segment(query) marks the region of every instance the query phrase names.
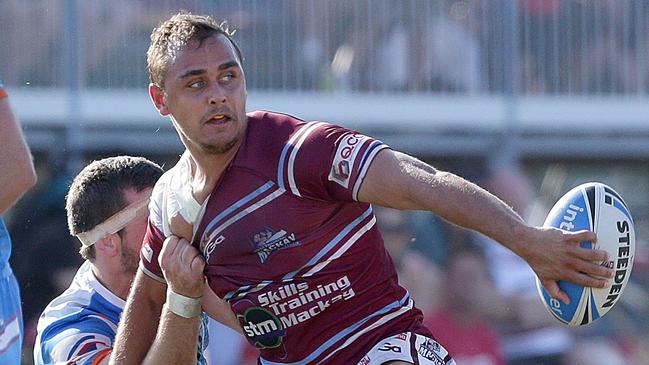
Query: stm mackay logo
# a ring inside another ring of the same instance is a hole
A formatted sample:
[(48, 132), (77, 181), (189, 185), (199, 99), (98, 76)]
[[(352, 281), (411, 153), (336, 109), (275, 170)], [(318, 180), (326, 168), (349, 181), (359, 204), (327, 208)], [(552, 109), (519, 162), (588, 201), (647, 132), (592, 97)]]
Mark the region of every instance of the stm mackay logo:
[(252, 307), (245, 310), (244, 315), (237, 315), (238, 318), (246, 335), (250, 340), (253, 345), (261, 349), (270, 348), (275, 348), (281, 345), (286, 332), (277, 316), (265, 309), (260, 307)]
[(275, 252), (287, 248), (298, 246), (300, 243), (296, 238), (295, 234), (291, 233), (290, 234), (283, 230), (276, 232), (272, 229), (266, 226), (262, 231), (255, 234), (249, 239), (255, 253), (257, 253), (262, 263), (266, 262), (269, 257)]

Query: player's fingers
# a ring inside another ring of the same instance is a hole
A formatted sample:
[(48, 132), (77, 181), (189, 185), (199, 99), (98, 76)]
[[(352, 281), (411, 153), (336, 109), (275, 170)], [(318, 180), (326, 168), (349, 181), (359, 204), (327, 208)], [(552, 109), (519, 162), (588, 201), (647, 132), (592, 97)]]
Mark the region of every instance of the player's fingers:
[(566, 305), (570, 304), (570, 300), (566, 293), (560, 290), (557, 282), (552, 280), (545, 280), (541, 282), (545, 288), (550, 296), (561, 301)]
[(179, 244), (178, 242), (179, 248), (178, 253), (180, 261), (184, 265), (189, 266), (194, 257), (199, 254), (198, 250), (185, 239), (180, 239)]
[(573, 256), (579, 259), (587, 261), (598, 262), (608, 261), (608, 253), (603, 250), (598, 250), (580, 247), (576, 245), (572, 250), (568, 250)]
[(576, 271), (567, 274), (565, 280), (583, 286), (597, 288), (603, 288), (608, 287), (609, 283), (608, 279), (599, 278), (588, 275), (582, 272)]
[(202, 256), (198, 253), (196, 253), (196, 254), (192, 259), (189, 266), (192, 273), (196, 278), (202, 278), (205, 265), (205, 261)]
[(159, 256), (158, 257), (158, 262), (162, 267), (164, 262), (168, 261), (169, 258), (173, 257), (176, 253), (178, 246), (179, 239), (175, 236), (169, 236), (164, 240), (162, 248)]
[(597, 241), (597, 237), (595, 233), (591, 231), (585, 230), (579, 230), (581, 231), (569, 232), (564, 231), (564, 234), (570, 241), (578, 243), (582, 241), (589, 241), (593, 242), (593, 243)]
[[(605, 266), (599, 263), (607, 260), (591, 259), (594, 255), (589, 253), (584, 255), (586, 257), (576, 257), (571, 263), (576, 270), (582, 273), (595, 276), (599, 278), (612, 278), (614, 275), (614, 270)], [(584, 249), (584, 251), (594, 251), (592, 250)], [(604, 252), (604, 256), (606, 256), (606, 251), (601, 251)]]

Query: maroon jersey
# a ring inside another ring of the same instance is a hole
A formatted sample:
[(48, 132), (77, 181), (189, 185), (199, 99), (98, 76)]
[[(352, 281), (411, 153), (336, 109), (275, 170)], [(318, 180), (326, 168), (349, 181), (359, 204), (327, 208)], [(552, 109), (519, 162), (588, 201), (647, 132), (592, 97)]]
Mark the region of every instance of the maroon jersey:
[[(388, 336), (406, 331), (431, 335), (422, 325), (422, 314), (414, 306), (406, 290), (398, 285), (396, 271), (385, 249), (370, 204), (357, 202), (357, 195), (368, 168), (379, 151), (388, 147), (382, 142), (340, 127), (320, 122), (306, 122), (287, 115), (264, 111), (249, 113), (246, 136), (237, 154), (204, 205), (201, 219), (195, 228), (193, 243), (205, 256), (207, 281), (216, 294), (228, 301), (249, 341), (261, 350), (261, 364), (350, 364), (358, 362), (378, 341)], [(141, 256), (141, 268), (154, 278), (163, 279), (157, 259), (164, 238), (170, 234), (166, 210), (169, 187), (174, 185), (174, 175), (183, 165), (182, 160), (157, 183), (152, 197), (150, 222)]]

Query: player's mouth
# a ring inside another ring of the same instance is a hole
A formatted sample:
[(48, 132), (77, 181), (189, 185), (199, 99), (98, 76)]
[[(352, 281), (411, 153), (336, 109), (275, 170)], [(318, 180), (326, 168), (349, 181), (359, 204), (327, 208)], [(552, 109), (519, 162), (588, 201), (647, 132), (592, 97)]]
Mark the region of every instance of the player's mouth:
[(231, 116), (227, 114), (214, 114), (216, 115), (212, 115), (208, 120), (207, 118), (206, 124), (217, 126), (226, 124), (232, 120)]

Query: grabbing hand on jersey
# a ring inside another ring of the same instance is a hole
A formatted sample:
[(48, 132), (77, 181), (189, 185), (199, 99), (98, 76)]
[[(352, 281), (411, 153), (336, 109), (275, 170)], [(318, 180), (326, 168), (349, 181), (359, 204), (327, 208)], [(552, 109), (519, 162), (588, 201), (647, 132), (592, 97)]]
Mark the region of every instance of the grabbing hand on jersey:
[(159, 258), (159, 263), (169, 288), (175, 293), (194, 298), (201, 297), (204, 289), (205, 283), (203, 271), (205, 266), (205, 261), (199, 251), (195, 248), (185, 239), (174, 236), (169, 236), (164, 242)]

